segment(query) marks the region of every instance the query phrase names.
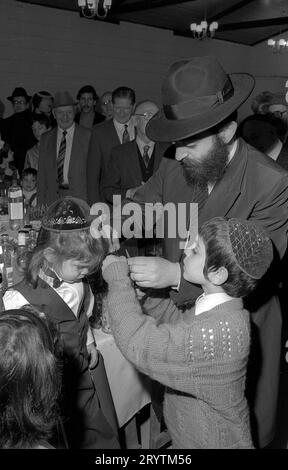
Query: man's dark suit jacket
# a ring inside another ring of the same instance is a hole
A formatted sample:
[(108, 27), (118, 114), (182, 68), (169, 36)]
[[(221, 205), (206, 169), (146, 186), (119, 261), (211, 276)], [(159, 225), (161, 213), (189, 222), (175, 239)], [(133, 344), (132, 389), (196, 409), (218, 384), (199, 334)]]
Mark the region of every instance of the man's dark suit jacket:
[[(57, 172), (57, 127), (42, 135), (40, 140), (39, 155), (39, 162), (37, 184), (37, 198), (38, 204), (50, 204), (63, 195), (59, 188)], [(82, 199), (87, 200), (87, 161), (88, 151), (91, 134), (91, 130), (76, 124), (73, 139), (69, 168), (68, 173), (69, 189), (65, 191), (65, 195), (73, 196)]]
[[(102, 122), (106, 119), (104, 115), (99, 113), (96, 111), (94, 111), (93, 126)], [(80, 118), (81, 114), (80, 112), (75, 115), (75, 122), (78, 124), (80, 124)]]
[[(275, 247), (275, 257), (283, 258), (287, 248), (288, 214), (288, 173), (268, 157), (239, 139), (237, 150), (224, 175), (221, 180), (217, 182), (200, 214), (198, 221), (199, 228), (206, 221), (217, 216), (233, 217), (251, 220), (263, 227), (271, 238)], [(254, 404), (253, 408), (257, 419), (257, 434), (261, 446), (267, 445), (273, 437), (275, 430), (275, 421), (277, 402), (279, 375), (279, 362), (281, 346), (281, 312), (278, 299), (275, 295), (275, 280), (273, 276), (277, 277), (279, 266), (276, 261), (276, 268), (258, 290), (254, 298), (250, 299), (249, 308), (252, 312), (253, 327), (256, 333), (252, 341), (252, 370), (250, 377), (256, 388), (250, 402)], [(190, 204), (193, 200), (193, 189), (187, 183), (184, 177), (181, 164), (175, 160), (162, 159), (159, 169), (134, 195), (133, 201), (142, 204), (148, 202), (165, 204), (169, 202)], [(186, 300), (194, 301), (202, 292), (200, 288), (195, 285), (182, 281), (179, 293), (174, 299), (177, 304), (181, 304)], [(179, 246), (179, 237), (174, 238), (165, 238), (164, 243), (165, 256), (171, 261), (175, 262), (180, 260), (182, 252)]]
[[(124, 200), (127, 190), (141, 185), (143, 179), (139, 159), (139, 150), (135, 139), (133, 141), (120, 145), (112, 149), (111, 153), (111, 157), (103, 178), (103, 196), (107, 202), (112, 203), (113, 201), (113, 195), (120, 195)], [(164, 143), (156, 143), (154, 147), (154, 164), (153, 173), (157, 170), (168, 145)]]
[(121, 144), (112, 118), (97, 125), (93, 128), (92, 133), (87, 164), (87, 179), (88, 201), (90, 205), (96, 202), (104, 200), (102, 192), (103, 176), (110, 160), (111, 152), (112, 148)]

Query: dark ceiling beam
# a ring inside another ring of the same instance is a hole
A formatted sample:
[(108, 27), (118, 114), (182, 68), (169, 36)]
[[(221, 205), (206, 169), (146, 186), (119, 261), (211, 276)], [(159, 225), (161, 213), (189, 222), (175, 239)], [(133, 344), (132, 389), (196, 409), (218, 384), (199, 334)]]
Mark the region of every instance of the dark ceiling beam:
[(117, 7), (119, 6), (116, 3), (114, 8), (112, 3), (112, 12), (116, 14), (129, 13), (141, 11), (170, 6), (174, 6), (182, 3), (186, 3), (197, 0), (144, 0), (132, 3)]
[(214, 15), (213, 17), (209, 18), (209, 22), (214, 21), (216, 21), (221, 18), (221, 19), (225, 16), (235, 12), (236, 11), (245, 7), (249, 4), (259, 0), (241, 0), (240, 2)]
[(284, 34), (287, 30), (288, 32), (288, 27), (284, 28), (281, 28), (281, 32), (279, 31), (275, 32), (274, 34), (270, 34), (264, 37), (263, 38), (263, 35), (261, 39), (256, 41), (251, 44), (253, 46), (255, 46), (261, 43), (265, 42), (269, 39), (275, 37), (273, 36), (278, 36), (280, 33), (281, 35)]
[(243, 29), (260, 28), (275, 26), (287, 25), (288, 23), (288, 17), (286, 16), (287, 17), (282, 17), (270, 19), (262, 20), (257, 20), (242, 22), (235, 23), (219, 24), (218, 31), (227, 31)]

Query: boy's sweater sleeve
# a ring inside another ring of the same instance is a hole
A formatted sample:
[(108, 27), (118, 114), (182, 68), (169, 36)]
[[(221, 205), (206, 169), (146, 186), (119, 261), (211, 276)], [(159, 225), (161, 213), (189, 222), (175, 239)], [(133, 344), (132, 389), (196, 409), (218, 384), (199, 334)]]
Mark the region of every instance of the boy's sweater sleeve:
[[(185, 348), (187, 329), (175, 324), (162, 323), (157, 326), (155, 318), (143, 314), (141, 307), (138, 301), (128, 273), (128, 267), (126, 261), (120, 261), (109, 264), (103, 271), (103, 277), (109, 285), (108, 298), (109, 317), (113, 333), (117, 344), (125, 357), (133, 363), (137, 368), (151, 377), (170, 387), (181, 389), (177, 372), (181, 374), (181, 369), (187, 371)], [(156, 319), (159, 316), (154, 311)], [(155, 299), (158, 304), (160, 299)]]

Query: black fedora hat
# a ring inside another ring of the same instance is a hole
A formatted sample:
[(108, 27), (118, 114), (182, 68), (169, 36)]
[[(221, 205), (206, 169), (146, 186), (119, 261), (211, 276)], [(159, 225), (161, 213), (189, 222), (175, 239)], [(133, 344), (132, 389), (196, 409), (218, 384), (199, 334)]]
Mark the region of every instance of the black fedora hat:
[(31, 96), (27, 94), (26, 90), (22, 87), (16, 87), (13, 92), (11, 96), (7, 97), (8, 100), (12, 102), (15, 97), (25, 97), (26, 101), (29, 102), (31, 98)]
[(175, 141), (187, 138), (214, 127), (236, 110), (248, 97), (254, 88), (255, 81), (252, 75), (244, 73), (227, 74), (215, 57), (205, 56), (207, 57), (194, 57), (190, 59), (178, 61), (171, 66), (162, 84), (162, 109), (147, 123), (146, 132), (149, 138), (154, 141)]

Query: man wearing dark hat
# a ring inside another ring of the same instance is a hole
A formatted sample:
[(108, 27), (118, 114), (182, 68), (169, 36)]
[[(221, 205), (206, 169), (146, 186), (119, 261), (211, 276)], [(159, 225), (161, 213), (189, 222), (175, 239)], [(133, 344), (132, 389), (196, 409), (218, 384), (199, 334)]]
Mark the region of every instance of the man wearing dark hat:
[[(279, 258), (283, 257), (287, 247), (288, 213), (288, 173), (264, 155), (235, 136), (237, 125), (237, 109), (249, 96), (254, 86), (254, 78), (247, 74), (227, 74), (214, 57), (195, 57), (190, 60), (182, 60), (173, 64), (163, 82), (162, 89), (163, 110), (149, 121), (146, 131), (152, 141), (174, 141), (176, 147), (175, 160), (163, 159), (157, 172), (135, 194), (132, 200), (140, 204), (160, 202), (164, 205), (173, 202), (177, 210), (178, 203), (198, 203), (198, 225), (216, 216), (233, 217), (252, 220), (267, 230), (275, 246), (275, 265), (257, 293), (248, 301), (247, 306), (251, 313), (253, 334), (250, 370), (248, 376), (247, 394), (252, 412), (252, 424), (255, 446), (265, 447), (274, 437), (278, 389), (281, 336), (281, 314), (277, 293), (278, 288), (277, 277), (279, 266)], [(184, 243), (180, 246), (180, 237), (170, 236), (164, 232), (164, 258), (137, 257), (128, 259), (132, 278), (141, 287), (161, 288), (172, 286), (171, 295), (177, 305), (193, 304), (201, 292), (199, 286), (185, 283), (181, 275), (181, 256)], [(186, 231), (194, 224), (187, 209)]]
[(56, 93), (53, 105), (53, 113), (58, 126), (41, 137), (39, 149), (39, 162), (37, 192), (38, 204), (50, 204), (60, 197), (68, 195), (87, 200), (87, 174), (86, 170), (88, 150), (91, 134), (92, 131), (74, 122), (75, 116), (75, 109), (76, 103), (68, 92), (66, 91)]
[(2, 138), (10, 147), (12, 151), (15, 165), (20, 175), (23, 169), (26, 153), (26, 152), (37, 143), (32, 131), (32, 117), (29, 108), (29, 103), (31, 98), (23, 87), (16, 87), (11, 96), (6, 98), (12, 103), (14, 114), (4, 120), (4, 128)]
[(75, 122), (80, 124), (83, 126), (91, 129), (95, 125), (105, 120), (105, 116), (97, 112), (95, 108), (98, 98), (96, 91), (93, 86), (89, 85), (85, 85), (79, 90), (77, 94), (77, 98), (80, 108), (80, 112), (77, 113), (75, 117)]

